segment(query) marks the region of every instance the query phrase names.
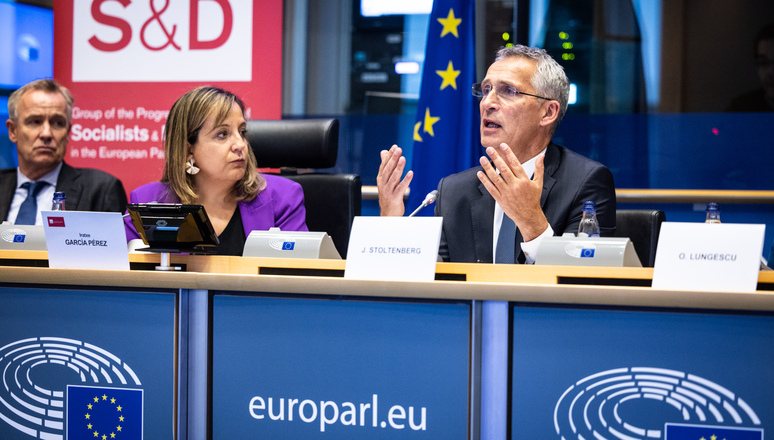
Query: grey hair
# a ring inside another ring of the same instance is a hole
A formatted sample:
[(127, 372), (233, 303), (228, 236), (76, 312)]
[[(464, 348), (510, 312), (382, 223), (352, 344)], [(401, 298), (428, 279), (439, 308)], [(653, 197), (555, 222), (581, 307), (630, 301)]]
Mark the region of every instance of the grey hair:
[(537, 48), (520, 45), (515, 45), (510, 47), (503, 47), (497, 51), (495, 62), (508, 58), (513, 58), (522, 57), (535, 61), (536, 65), (536, 72), (531, 81), (536, 94), (558, 101), (560, 106), (559, 116), (554, 124), (554, 131), (566, 112), (568, 106), (569, 88), (569, 81), (562, 66), (555, 61), (544, 49)]
[(66, 87), (62, 86), (52, 79), (40, 79), (31, 82), (23, 86), (12, 93), (8, 100), (8, 111), (9, 117), (14, 123), (18, 122), (18, 106), (22, 96), (27, 92), (32, 90), (41, 91), (48, 93), (59, 93), (64, 97), (66, 105), (66, 114), (69, 128), (72, 121), (74, 99), (71, 93)]

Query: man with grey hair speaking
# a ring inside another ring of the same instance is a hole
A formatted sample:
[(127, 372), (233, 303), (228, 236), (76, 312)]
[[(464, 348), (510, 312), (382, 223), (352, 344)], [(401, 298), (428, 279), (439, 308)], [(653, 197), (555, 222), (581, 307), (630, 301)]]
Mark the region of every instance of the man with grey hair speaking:
[[(534, 263), (541, 238), (578, 231), (585, 201), (595, 201), (602, 236), (611, 236), (615, 230), (616, 195), (612, 174), (605, 166), (551, 142), (552, 137), (567, 108), (569, 82), (563, 68), (542, 49), (517, 45), (499, 50), (482, 83), (473, 85), (473, 94), (480, 97), (480, 124), (481, 142), (488, 157), (481, 157), (480, 166), (444, 178), (439, 182), (435, 214), (444, 218), (439, 254), (444, 261), (495, 263)], [(381, 163), (377, 180), (381, 215), (404, 215), (402, 196), (414, 175), (411, 170), (401, 179), (406, 162), (399, 147), (393, 146), (390, 150), (381, 152)]]

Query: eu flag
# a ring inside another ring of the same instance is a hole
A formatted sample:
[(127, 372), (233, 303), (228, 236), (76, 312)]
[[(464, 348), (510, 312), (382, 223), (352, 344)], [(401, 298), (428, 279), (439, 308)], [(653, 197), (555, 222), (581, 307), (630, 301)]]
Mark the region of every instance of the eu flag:
[(666, 424), (665, 428), (665, 439), (670, 440), (698, 440), (702, 439), (707, 440), (763, 440), (763, 429), (755, 428), (746, 428), (726, 426), (693, 425), (681, 424)]
[[(475, 39), (474, 0), (435, 0), (429, 24), (421, 89), (414, 132), (412, 167), (415, 171), (410, 194), (408, 208), (413, 209), (421, 204), (426, 194), (436, 188), (441, 178), (474, 166), (481, 155), (477, 99), (472, 96), (471, 87), (475, 80)], [(429, 208), (424, 214), (430, 214)]]
[(108, 440), (112, 439), (131, 440), (142, 440), (143, 414), (143, 389), (133, 389), (80, 386), (68, 385), (67, 390), (67, 440)]

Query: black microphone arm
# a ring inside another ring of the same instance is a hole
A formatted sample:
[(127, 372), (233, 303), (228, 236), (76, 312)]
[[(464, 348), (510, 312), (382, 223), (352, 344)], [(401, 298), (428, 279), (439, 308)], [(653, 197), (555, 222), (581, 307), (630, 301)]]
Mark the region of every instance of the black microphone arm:
[(431, 204), (436, 201), (438, 194), (438, 190), (434, 190), (429, 193), (426, 196), (424, 200), (420, 206), (411, 213), (408, 217), (412, 217), (416, 215), (420, 210), (427, 206)]

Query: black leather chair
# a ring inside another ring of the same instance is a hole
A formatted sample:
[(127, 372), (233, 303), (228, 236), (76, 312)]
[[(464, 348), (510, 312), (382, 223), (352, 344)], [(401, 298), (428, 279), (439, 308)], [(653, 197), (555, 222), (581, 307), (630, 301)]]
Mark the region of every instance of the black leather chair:
[(297, 171), (303, 168), (321, 169), (335, 166), (338, 152), (339, 124), (338, 119), (305, 119), (301, 120), (247, 120), (248, 139), (257, 159), (259, 168), (281, 168), (281, 175), (299, 183), (304, 191), (307, 225), (310, 231), (323, 231), (329, 234), (342, 258), (346, 258), (350, 232), (354, 217), (361, 215), (362, 184), (359, 176), (353, 174), (307, 173)]
[(665, 212), (658, 210), (617, 210), (616, 215), (616, 228), (615, 237), (629, 237), (644, 268), (645, 267), (653, 267), (655, 262), (656, 252), (660, 230), (661, 223), (665, 221)]

